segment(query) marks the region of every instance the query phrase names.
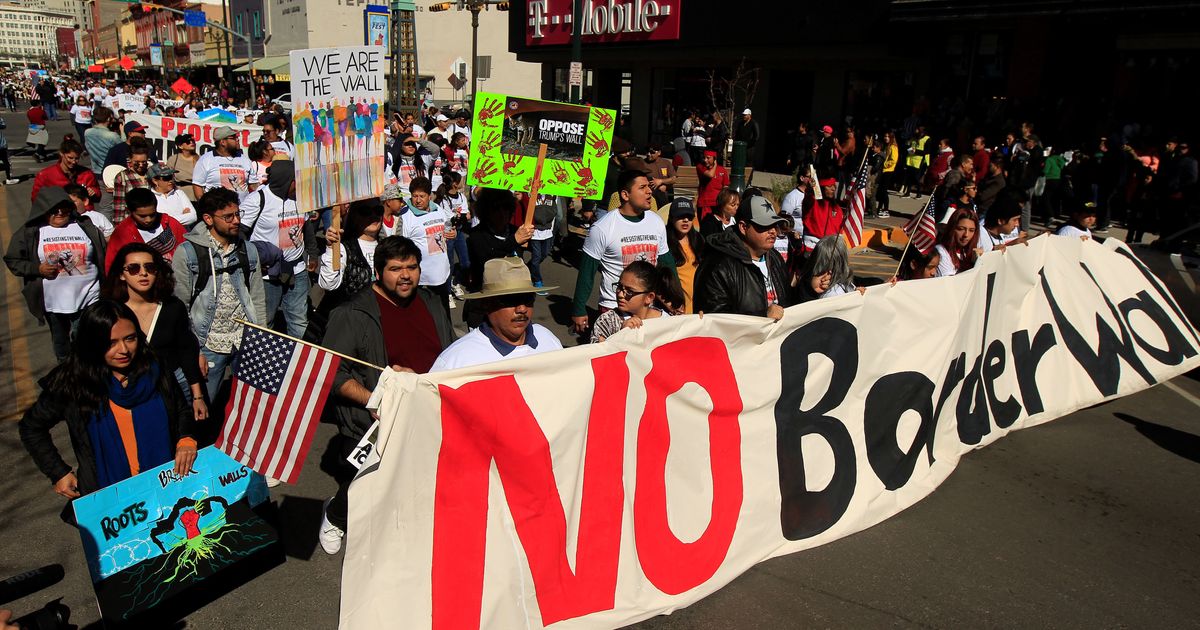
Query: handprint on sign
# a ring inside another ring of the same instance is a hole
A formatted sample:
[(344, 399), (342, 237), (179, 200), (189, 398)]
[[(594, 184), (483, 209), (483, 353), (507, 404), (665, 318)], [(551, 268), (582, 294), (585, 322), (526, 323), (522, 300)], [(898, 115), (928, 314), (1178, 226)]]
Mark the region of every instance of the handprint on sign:
[(498, 172), (498, 170), (494, 163), (490, 161), (482, 161), (477, 167), (472, 176), (475, 182), (481, 184), (488, 184), (487, 179)]
[(589, 198), (595, 196), (598, 191), (594, 186), (588, 186), (577, 184), (574, 191), (575, 195), (581, 198)]
[(608, 142), (595, 132), (588, 135), (587, 141), (591, 143), (591, 147), (596, 151), (596, 156), (603, 156), (608, 152), (609, 148)]
[(566, 183), (570, 177), (570, 173), (563, 166), (556, 164), (553, 166), (552, 173), (554, 180), (558, 183)]
[(524, 170), (514, 170), (522, 156), (518, 154), (515, 153), (511, 154), (502, 154), (503, 161), (504, 159), (502, 170), (506, 176), (515, 177), (524, 173)]
[(489, 153), (499, 147), (500, 143), (499, 135), (496, 131), (488, 132), (485, 131), (480, 134), (479, 142), (477, 146), (478, 150), (484, 153)]
[(581, 164), (573, 165), (578, 180), (577, 184), (584, 187), (588, 186), (593, 180), (593, 175), (591, 169)]
[(482, 107), (479, 114), (479, 121), (482, 126), (493, 127), (498, 126), (494, 123), (488, 122), (489, 121), (502, 113), (500, 101), (493, 99), (487, 99), (482, 103)]
[(612, 129), (614, 122), (613, 118), (606, 110), (600, 109), (593, 109), (592, 111), (597, 123), (607, 131), (608, 130)]

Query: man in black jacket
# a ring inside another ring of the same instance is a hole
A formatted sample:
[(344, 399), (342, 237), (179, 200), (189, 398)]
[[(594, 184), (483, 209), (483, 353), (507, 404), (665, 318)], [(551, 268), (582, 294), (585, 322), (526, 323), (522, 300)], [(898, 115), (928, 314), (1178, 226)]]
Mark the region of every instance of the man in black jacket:
[(337, 493), (327, 501), (319, 535), (321, 546), (330, 555), (340, 550), (346, 527), (348, 488), (357, 470), (345, 460), (371, 428), (376, 416), (366, 406), (379, 380), (380, 370), (369, 366), (391, 366), (392, 370), (427, 373), (439, 354), (455, 340), (456, 335), (440, 297), (427, 288), (419, 285), (421, 252), (415, 242), (400, 236), (390, 236), (380, 241), (373, 256), (377, 280), (332, 312), (323, 343), (326, 348), (365, 362), (344, 361), (340, 363), (331, 388), (333, 407), (339, 429), (339, 449), (335, 453), (339, 469), (335, 476), (339, 485)]
[(774, 248), (774, 243), (779, 235), (792, 228), (791, 219), (779, 214), (769, 200), (761, 196), (747, 196), (738, 208), (737, 226), (710, 237), (695, 280), (695, 311), (711, 313), (730, 313), (769, 317), (777, 321), (783, 317), (783, 308), (792, 304), (790, 281), (784, 260)]

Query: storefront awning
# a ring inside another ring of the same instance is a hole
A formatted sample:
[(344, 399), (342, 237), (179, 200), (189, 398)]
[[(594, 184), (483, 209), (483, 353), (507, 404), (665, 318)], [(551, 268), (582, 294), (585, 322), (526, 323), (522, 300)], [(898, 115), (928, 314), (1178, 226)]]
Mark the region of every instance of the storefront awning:
[[(289, 56), (269, 56), (254, 61), (254, 68), (257, 72), (274, 74), (281, 73), (288, 73), (290, 68)], [(234, 72), (249, 72), (250, 63), (234, 68)]]

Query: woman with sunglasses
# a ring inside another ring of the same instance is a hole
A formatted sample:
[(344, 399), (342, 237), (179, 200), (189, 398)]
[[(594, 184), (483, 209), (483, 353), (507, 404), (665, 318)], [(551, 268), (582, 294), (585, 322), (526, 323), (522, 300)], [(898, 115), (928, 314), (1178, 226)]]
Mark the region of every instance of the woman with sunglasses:
[(132, 311), (151, 348), (159, 358), (163, 371), (178, 382), (185, 399), (191, 401), (193, 414), (196, 420), (203, 420), (209, 417), (202, 390), (204, 378), (201, 372), (199, 345), (191, 329), (187, 307), (174, 294), (175, 283), (173, 271), (159, 252), (144, 243), (129, 243), (118, 250), (103, 284), (101, 294), (103, 298), (122, 303)]
[[(41, 472), (52, 481), (56, 493), (70, 500), (119, 482), (173, 460), (176, 474), (186, 474), (192, 467), (197, 451), (192, 414), (181, 397), (172, 377), (163, 370), (138, 326), (136, 317), (126, 305), (103, 299), (82, 311), (78, 338), (68, 359), (41, 381), (43, 388), (38, 400), (25, 413), (18, 426), (21, 441)], [(74, 468), (63, 459), (51, 436), (52, 428), (65, 421), (77, 464)], [(64, 507), (62, 518), (73, 523), (73, 512)]]
[(4, 261), (12, 272), (24, 280), (23, 294), (30, 311), (40, 322), (49, 324), (55, 355), (60, 362), (68, 356), (72, 332), (79, 319), (80, 311), (98, 298), (106, 247), (105, 239), (98, 228), (86, 217), (75, 213), (75, 205), (63, 188), (55, 186), (41, 189), (34, 201), (29, 219), (11, 238)]
[(684, 305), (684, 296), (672, 270), (658, 268), (646, 261), (635, 261), (625, 268), (614, 287), (618, 308), (604, 312), (598, 317), (592, 329), (591, 343), (600, 343), (625, 328), (640, 328), (645, 320), (667, 316)]
[(176, 182), (181, 185), (184, 194), (193, 204), (196, 200), (192, 189), (192, 182), (194, 169), (199, 157), (196, 150), (198, 146), (193, 136), (189, 134), (180, 134), (176, 139), (176, 147), (179, 151), (165, 160), (166, 165), (176, 171)]

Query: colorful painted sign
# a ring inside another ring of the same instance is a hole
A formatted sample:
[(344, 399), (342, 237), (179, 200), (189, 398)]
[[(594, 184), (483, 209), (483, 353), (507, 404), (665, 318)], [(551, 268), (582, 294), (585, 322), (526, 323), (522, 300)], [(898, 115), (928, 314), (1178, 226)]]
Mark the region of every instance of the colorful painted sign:
[(302, 213), (379, 195), (385, 183), (385, 111), (384, 48), (379, 46), (346, 46), (335, 48), (296, 50), (290, 52), (291, 92), (294, 105), (292, 119), (294, 132), (297, 203)]
[(184, 476), (174, 474), (172, 461), (74, 501), (73, 505), (101, 614), (108, 620), (124, 620), (155, 607), (279, 540), (276, 531), (251, 509), (268, 498), (264, 478), (212, 446), (200, 450), (190, 472)]
[(467, 182), (471, 185), (525, 192), (530, 191), (540, 143), (548, 146), (539, 189), (540, 194), (600, 199), (608, 166), (616, 116), (613, 110), (480, 92), (475, 104)]
[(388, 7), (379, 5), (368, 5), (364, 11), (364, 44), (370, 46), (382, 46), (385, 51), (385, 59), (390, 59), (391, 55), (386, 53), (391, 50), (390, 41), (390, 12)]

